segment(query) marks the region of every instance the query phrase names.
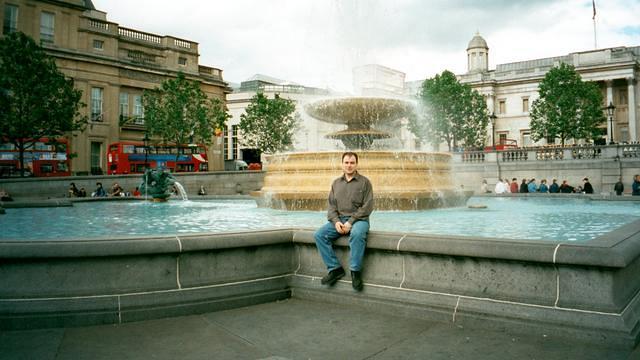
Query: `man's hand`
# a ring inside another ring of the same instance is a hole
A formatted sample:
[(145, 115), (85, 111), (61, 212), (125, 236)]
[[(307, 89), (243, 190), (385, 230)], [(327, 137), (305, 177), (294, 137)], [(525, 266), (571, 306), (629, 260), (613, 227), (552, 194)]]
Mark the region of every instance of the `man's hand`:
[(343, 235), (345, 235), (349, 233), (351, 229), (352, 225), (348, 222), (344, 223), (344, 224), (338, 221), (338, 222), (335, 223), (335, 227), (337, 232)]

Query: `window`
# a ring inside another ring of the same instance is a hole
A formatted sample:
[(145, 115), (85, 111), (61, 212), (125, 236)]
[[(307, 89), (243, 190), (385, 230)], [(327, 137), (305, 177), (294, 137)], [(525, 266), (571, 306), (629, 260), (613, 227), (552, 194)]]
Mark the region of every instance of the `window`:
[(101, 158), (102, 150), (102, 142), (91, 142), (90, 149), (90, 158), (91, 174), (97, 175), (98, 174), (102, 174), (102, 156)]
[(13, 5), (6, 4), (4, 8), (3, 34), (8, 34), (17, 31), (18, 11), (18, 7)]
[(104, 41), (95, 39), (93, 41), (93, 48), (97, 50), (103, 50), (104, 48)]
[(103, 88), (91, 88), (91, 121), (103, 121), (102, 113), (103, 105)]
[(626, 89), (624, 90), (619, 90), (619, 94), (618, 98), (619, 102), (618, 105), (627, 105), (628, 101), (627, 96), (627, 91)]
[(134, 111), (133, 115), (135, 119), (134, 122), (135, 124), (142, 125), (144, 124), (144, 111), (142, 101), (142, 96), (140, 95), (134, 95)]
[(499, 133), (498, 135), (499, 139), (498, 140), (498, 144), (505, 144), (507, 139), (507, 133)]
[(532, 145), (531, 135), (530, 130), (524, 130), (526, 131), (521, 131), (521, 142), (523, 147), (527, 147)]
[(54, 26), (55, 20), (54, 22), (55, 17), (53, 13), (43, 12), (41, 13), (40, 32), (40, 38), (41, 42), (45, 42), (52, 43), (54, 42)]
[(523, 98), (522, 99), (522, 112), (524, 113), (528, 113), (529, 111), (529, 98), (527, 97)]
[(182, 66), (186, 66), (187, 64), (187, 59), (183, 57), (179, 57), (178, 60), (178, 64)]
[(238, 125), (232, 125), (232, 155), (233, 159), (237, 159), (239, 154), (238, 147)]
[(129, 114), (129, 97), (128, 93), (122, 93), (122, 91), (119, 95), (119, 113), (120, 119), (125, 120), (128, 118)]
[(224, 127), (223, 137), (224, 141), (223, 150), (223, 159), (228, 160), (226, 159), (231, 159), (229, 156), (229, 127), (227, 126)]
[(620, 126), (619, 129), (620, 137), (618, 141), (619, 142), (628, 142), (630, 141), (629, 136), (629, 130), (627, 126)]
[(506, 101), (505, 99), (501, 99), (500, 101), (499, 99), (498, 113), (501, 114), (505, 114), (506, 112)]

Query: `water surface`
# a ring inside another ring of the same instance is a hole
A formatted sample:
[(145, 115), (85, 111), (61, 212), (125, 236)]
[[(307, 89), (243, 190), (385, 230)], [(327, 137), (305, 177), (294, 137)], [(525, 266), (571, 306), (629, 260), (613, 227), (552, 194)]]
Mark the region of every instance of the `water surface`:
[[(292, 212), (258, 208), (253, 200), (229, 200), (187, 201), (173, 200), (166, 203), (154, 203), (142, 201), (115, 201), (74, 203), (74, 207), (6, 209), (6, 215), (0, 216), (0, 239), (56, 240), (82, 238), (97, 238), (159, 234), (166, 235), (206, 232), (224, 232), (283, 228), (320, 227), (326, 220), (326, 212), (304, 211)], [(596, 201), (584, 199), (522, 198), (479, 198), (470, 198), (468, 204), (487, 204), (487, 209), (472, 209), (464, 207), (418, 211), (377, 211), (371, 215), (371, 230), (409, 233), (453, 235), (558, 241), (587, 241), (640, 218), (640, 203)]]

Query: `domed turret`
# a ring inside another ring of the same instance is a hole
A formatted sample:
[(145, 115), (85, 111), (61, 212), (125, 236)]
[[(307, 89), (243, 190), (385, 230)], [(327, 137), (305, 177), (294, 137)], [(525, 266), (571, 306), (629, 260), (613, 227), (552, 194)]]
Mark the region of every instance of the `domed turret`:
[(483, 72), (488, 71), (488, 51), (489, 49), (487, 43), (483, 37), (478, 33), (469, 42), (467, 49), (468, 65), (468, 72)]

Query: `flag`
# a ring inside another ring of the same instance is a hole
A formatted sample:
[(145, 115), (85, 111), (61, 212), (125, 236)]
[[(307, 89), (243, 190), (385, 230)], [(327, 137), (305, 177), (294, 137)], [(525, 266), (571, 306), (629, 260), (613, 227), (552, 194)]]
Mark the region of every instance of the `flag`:
[(592, 0), (593, 11), (593, 15), (592, 19), (595, 20), (596, 14), (596, 9), (595, 0)]

